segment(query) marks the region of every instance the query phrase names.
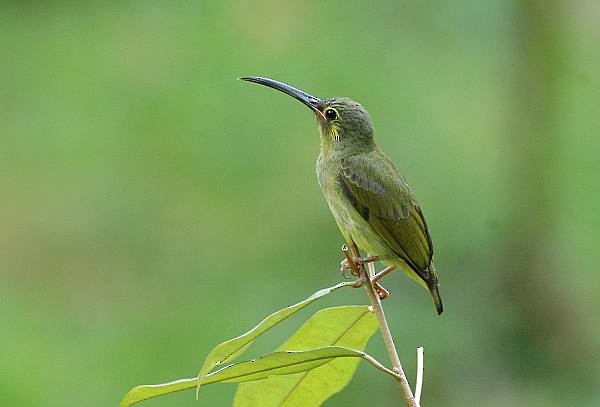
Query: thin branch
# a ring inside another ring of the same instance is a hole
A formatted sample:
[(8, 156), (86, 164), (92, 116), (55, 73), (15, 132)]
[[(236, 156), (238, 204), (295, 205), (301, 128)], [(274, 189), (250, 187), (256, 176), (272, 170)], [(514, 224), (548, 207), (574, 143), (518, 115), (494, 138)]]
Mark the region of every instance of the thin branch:
[(398, 356), (379, 296), (375, 291), (371, 282), (371, 278), (374, 273), (374, 264), (369, 263), (369, 272), (366, 271), (363, 265), (357, 265), (353, 257), (360, 257), (360, 253), (357, 246), (352, 242), (350, 242), (350, 250), (353, 252), (351, 257), (348, 252), (348, 246), (343, 245), (342, 250), (350, 266), (355, 273), (360, 276), (359, 281), (364, 278), (364, 286), (378, 321), (380, 329), (393, 369), (398, 374), (395, 377), (400, 387), (404, 399), (408, 407), (418, 407)]
[(395, 372), (391, 370), (386, 367), (381, 363), (371, 356), (367, 354), (363, 354), (363, 359), (369, 362), (376, 368), (387, 374), (392, 375), (390, 376), (394, 377), (397, 381), (399, 377), (398, 373)]
[(424, 347), (417, 347), (417, 373), (415, 389), (415, 400), (418, 406), (420, 404), (420, 400), (422, 392), (423, 377), (424, 365)]

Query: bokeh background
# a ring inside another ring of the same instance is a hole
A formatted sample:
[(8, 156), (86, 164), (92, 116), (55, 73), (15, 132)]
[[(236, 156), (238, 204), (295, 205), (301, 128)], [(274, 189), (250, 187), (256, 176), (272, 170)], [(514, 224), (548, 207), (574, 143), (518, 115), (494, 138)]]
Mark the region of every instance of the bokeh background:
[[(314, 169), (319, 143), (314, 117), (302, 105), (272, 90), (234, 80), (241, 75), (262, 75), (285, 81), (320, 96), (346, 95), (364, 103), (375, 122), (377, 141), (403, 171), (426, 214), (434, 240), (446, 314), (437, 318), (427, 292), (398, 274), (385, 281), (393, 296), (384, 303), (407, 374), (414, 384), (415, 348), (422, 345), (426, 350), (423, 406), (600, 406), (599, 246), (600, 242), (600, 78), (600, 4), (594, 1), (424, 1), (394, 2), (257, 0), (209, 2), (1, 2), (0, 14), (0, 406), (114, 406), (132, 386), (195, 376), (206, 353), (217, 343), (246, 331), (269, 313), (340, 281), (338, 271), (342, 239), (316, 183)], [(325, 405), (399, 405), (395, 383), (363, 364), (349, 387)], [(363, 290), (346, 290), (335, 294), (258, 342), (248, 357), (273, 349), (312, 312), (325, 305), (366, 303)], [(192, 390), (144, 403), (149, 406), (230, 405), (236, 385), (215, 385), (204, 388), (197, 403)], [(387, 361), (380, 337), (373, 337), (367, 351)]]

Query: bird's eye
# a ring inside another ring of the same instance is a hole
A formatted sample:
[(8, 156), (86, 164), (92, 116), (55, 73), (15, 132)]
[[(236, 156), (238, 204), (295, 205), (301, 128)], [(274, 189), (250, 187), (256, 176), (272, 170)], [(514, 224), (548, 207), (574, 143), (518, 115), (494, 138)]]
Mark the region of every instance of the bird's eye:
[(335, 120), (338, 116), (338, 114), (336, 110), (331, 108), (327, 108), (325, 111), (325, 117), (329, 120)]

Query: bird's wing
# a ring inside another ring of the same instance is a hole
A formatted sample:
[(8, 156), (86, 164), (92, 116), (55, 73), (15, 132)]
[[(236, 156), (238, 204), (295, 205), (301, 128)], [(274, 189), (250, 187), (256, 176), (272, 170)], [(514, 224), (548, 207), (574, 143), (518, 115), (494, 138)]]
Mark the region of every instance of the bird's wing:
[(422, 278), (427, 282), (430, 278), (430, 269), (433, 253), (433, 249), (431, 240), (423, 214), (404, 179), (398, 173), (390, 160), (382, 153), (350, 156), (343, 159), (339, 178), (342, 189), (355, 208), (390, 248)]

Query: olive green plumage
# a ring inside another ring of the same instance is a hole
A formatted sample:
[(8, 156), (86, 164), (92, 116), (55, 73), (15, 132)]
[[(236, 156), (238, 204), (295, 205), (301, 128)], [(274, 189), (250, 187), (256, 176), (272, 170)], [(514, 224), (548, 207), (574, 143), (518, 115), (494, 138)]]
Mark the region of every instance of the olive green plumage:
[(265, 78), (249, 77), (244, 79), (277, 89), (294, 97), (312, 109), (318, 119), (321, 143), (320, 153), (317, 162), (317, 179), (342, 234), (348, 242), (354, 242), (370, 256), (376, 256), (383, 262), (403, 269), (408, 276), (430, 291), (439, 315), (443, 310), (434, 263), (432, 242), (424, 216), (409, 187), (392, 162), (375, 144), (373, 126), (368, 113), (359, 103), (347, 98), (317, 98), (282, 83)]

